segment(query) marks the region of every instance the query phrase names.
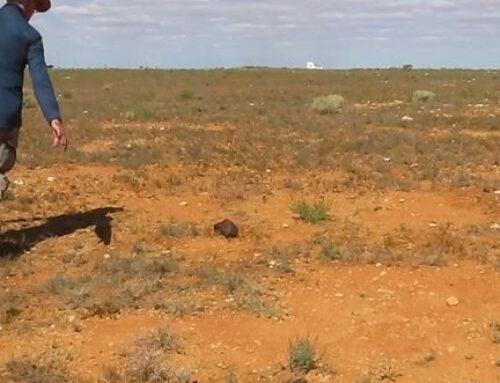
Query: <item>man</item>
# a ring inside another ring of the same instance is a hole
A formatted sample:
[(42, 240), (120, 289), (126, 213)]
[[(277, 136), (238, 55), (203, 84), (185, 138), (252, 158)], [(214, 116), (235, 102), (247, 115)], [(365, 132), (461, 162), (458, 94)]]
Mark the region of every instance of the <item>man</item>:
[(66, 150), (68, 142), (61, 119), (58, 104), (47, 69), (44, 54), (44, 49), (41, 36), (28, 22), (35, 12), (47, 12), (51, 6), (50, 0), (7, 0), (7, 4), (0, 8), (0, 200), (3, 199), (9, 183), (5, 173), (12, 169), (16, 161), (16, 154), (19, 132), (22, 122), (23, 81), (25, 68), (28, 64), (36, 97), (44, 116), (52, 130), (54, 146), (61, 146)]

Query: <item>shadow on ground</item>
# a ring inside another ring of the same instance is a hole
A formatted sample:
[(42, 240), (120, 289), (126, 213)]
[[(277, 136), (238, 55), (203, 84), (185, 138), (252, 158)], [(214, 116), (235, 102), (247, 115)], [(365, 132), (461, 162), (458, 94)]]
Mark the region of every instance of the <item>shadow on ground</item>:
[[(109, 214), (123, 211), (124, 209), (120, 207), (105, 207), (95, 209), (90, 211), (73, 214), (65, 214), (48, 218), (40, 225), (26, 228), (10, 230), (0, 234), (0, 257), (18, 257), (29, 251), (39, 243), (50, 238), (65, 236), (73, 233), (78, 230), (88, 228), (94, 226), (94, 231), (101, 242), (106, 245), (110, 245), (112, 230), (111, 223), (113, 219)], [(15, 221), (19, 223), (23, 221)]]

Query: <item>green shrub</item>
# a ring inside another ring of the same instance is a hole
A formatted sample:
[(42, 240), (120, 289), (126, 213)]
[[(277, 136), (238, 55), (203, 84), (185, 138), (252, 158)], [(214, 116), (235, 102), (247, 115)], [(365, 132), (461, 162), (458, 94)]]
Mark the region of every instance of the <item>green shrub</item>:
[(70, 91), (65, 91), (62, 93), (62, 97), (67, 100), (69, 100), (73, 98), (73, 93)]
[(196, 224), (192, 223), (186, 223), (183, 222), (179, 223), (172, 223), (168, 225), (160, 227), (160, 233), (165, 236), (170, 237), (178, 238), (193, 237), (200, 235), (200, 231)]
[(194, 94), (192, 91), (188, 90), (182, 90), (179, 94), (178, 98), (182, 101), (188, 101), (193, 99), (194, 98)]
[(304, 201), (299, 201), (292, 207), (292, 211), (299, 216), (300, 219), (306, 222), (311, 223), (317, 223), (323, 221), (329, 220), (329, 209), (328, 205), (323, 202), (319, 202), (311, 205)]
[(432, 101), (435, 97), (435, 93), (425, 90), (417, 90), (413, 93), (412, 98), (412, 102), (419, 103), (423, 103)]
[(301, 338), (303, 339), (298, 339), (293, 343), (290, 344), (289, 349), (289, 364), (292, 371), (296, 372), (307, 373), (312, 370), (316, 368), (316, 352), (313, 344), (309, 338)]
[(321, 256), (324, 258), (333, 261), (338, 261), (342, 259), (342, 255), (340, 251), (336, 245), (335, 245), (331, 239), (327, 239), (322, 243)]
[(339, 113), (342, 109), (343, 105), (345, 102), (344, 96), (333, 94), (331, 95), (314, 98), (311, 107), (313, 110), (321, 114)]

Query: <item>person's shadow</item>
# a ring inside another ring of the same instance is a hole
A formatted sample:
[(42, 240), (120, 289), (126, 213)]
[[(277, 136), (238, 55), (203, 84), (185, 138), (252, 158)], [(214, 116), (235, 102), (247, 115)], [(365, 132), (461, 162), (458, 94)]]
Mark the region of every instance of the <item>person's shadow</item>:
[[(0, 257), (18, 257), (29, 251), (39, 243), (49, 238), (59, 237), (71, 234), (80, 229), (88, 228), (93, 226), (96, 234), (99, 239), (103, 244), (108, 245), (111, 243), (111, 238), (112, 230), (111, 226), (112, 218), (109, 214), (123, 211), (124, 209), (120, 207), (102, 207), (86, 212), (71, 214), (65, 214), (47, 218), (44, 223), (36, 226), (19, 229), (9, 230), (0, 234)], [(11, 221), (12, 222), (27, 222), (23, 220)]]

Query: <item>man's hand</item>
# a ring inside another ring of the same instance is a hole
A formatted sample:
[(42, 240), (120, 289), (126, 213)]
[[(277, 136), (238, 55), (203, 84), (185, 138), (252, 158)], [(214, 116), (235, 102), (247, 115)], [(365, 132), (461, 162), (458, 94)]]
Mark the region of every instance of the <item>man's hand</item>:
[(51, 125), (53, 137), (53, 146), (55, 147), (60, 146), (64, 148), (64, 150), (66, 150), (68, 146), (68, 141), (63, 125), (61, 121), (56, 119), (51, 121)]

